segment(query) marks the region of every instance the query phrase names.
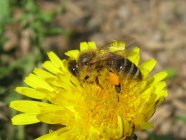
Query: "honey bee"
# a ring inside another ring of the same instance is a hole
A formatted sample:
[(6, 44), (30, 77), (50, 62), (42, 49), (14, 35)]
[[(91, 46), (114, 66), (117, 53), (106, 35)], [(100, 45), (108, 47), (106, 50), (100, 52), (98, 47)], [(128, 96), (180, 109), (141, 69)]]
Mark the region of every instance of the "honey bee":
[[(123, 48), (119, 45), (124, 44), (120, 41), (116, 41), (109, 43), (104, 46), (103, 47), (96, 50), (91, 50), (84, 52), (82, 52), (79, 56), (78, 60), (69, 60), (68, 64), (68, 68), (72, 75), (79, 78), (79, 80), (85, 81), (86, 82), (91, 83), (95, 82), (96, 84), (102, 88), (104, 88), (100, 82), (100, 78), (104, 73), (108, 73), (105, 76), (112, 85), (114, 85), (116, 93), (120, 93), (121, 91), (121, 81), (122, 77), (135, 80), (142, 80), (142, 74), (139, 68), (126, 57), (134, 54), (132, 51), (124, 49), (123, 50), (111, 51), (108, 49), (114, 46), (120, 47)], [(116, 43), (115, 45), (112, 43)]]

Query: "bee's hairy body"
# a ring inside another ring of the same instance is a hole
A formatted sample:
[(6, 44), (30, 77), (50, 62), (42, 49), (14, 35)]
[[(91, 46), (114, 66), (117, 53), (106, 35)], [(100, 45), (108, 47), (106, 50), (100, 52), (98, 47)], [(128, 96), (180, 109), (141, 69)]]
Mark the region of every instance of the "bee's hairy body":
[[(100, 86), (102, 86), (102, 83), (100, 77), (105, 77), (106, 80), (108, 78), (108, 74), (104, 74), (107, 73), (112, 73), (121, 80), (127, 78), (131, 80), (142, 80), (142, 75), (139, 68), (126, 57), (125, 57), (121, 55), (116, 52), (111, 52), (107, 50), (101, 50), (106, 52), (100, 54), (100, 50), (91, 50), (93, 51), (82, 52), (79, 57), (78, 60), (69, 60), (68, 64), (68, 68), (71, 73), (75, 76), (78, 77), (79, 80), (91, 83), (95, 83)], [(116, 92), (120, 94), (121, 88), (120, 81), (116, 84), (114, 84)]]

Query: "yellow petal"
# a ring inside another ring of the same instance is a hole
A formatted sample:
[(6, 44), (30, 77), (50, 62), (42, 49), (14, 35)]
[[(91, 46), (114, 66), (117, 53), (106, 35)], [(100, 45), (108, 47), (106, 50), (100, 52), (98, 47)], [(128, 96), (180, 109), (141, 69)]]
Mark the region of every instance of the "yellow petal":
[(155, 107), (155, 105), (151, 106), (150, 108), (148, 107), (149, 108), (147, 112), (146, 110), (146, 113), (144, 115), (145, 121), (147, 121), (152, 117), (156, 110)]
[(156, 93), (157, 97), (157, 100), (159, 98), (168, 96), (168, 92), (165, 88), (165, 90), (161, 90), (160, 92)]
[(62, 109), (62, 108), (53, 104), (46, 103), (37, 101), (25, 100), (14, 100), (16, 101), (12, 101), (10, 104), (10, 107), (21, 112), (32, 113), (37, 113), (37, 114), (43, 111), (47, 111), (46, 110), (50, 112), (51, 110), (51, 112), (56, 109)]
[(30, 97), (36, 99), (45, 99), (46, 98), (46, 94), (42, 92), (36, 90), (36, 89), (25, 87), (17, 87), (16, 90), (17, 92), (22, 94), (28, 97)]
[(53, 64), (51, 61), (45, 61), (42, 65), (45, 69), (52, 73), (56, 75), (60, 73), (61, 73), (60, 69), (58, 68), (54, 65)]
[(46, 98), (43, 98), (48, 100), (51, 101), (51, 99), (55, 97), (55, 92), (52, 92), (45, 89), (35, 89), (39, 92), (41, 92), (45, 94), (46, 96)]
[(45, 123), (50, 124), (57, 124), (61, 123), (60, 119), (62, 118), (59, 118), (64, 116), (62, 114), (62, 116), (57, 114), (51, 113), (53, 114), (46, 113), (42, 113), (38, 115), (39, 120), (40, 120)]
[(60, 70), (65, 73), (68, 72), (69, 72), (67, 65), (67, 60), (65, 59), (62, 60), (63, 65), (61, 66)]
[(123, 136), (124, 128), (123, 124), (123, 120), (121, 116), (118, 116), (118, 128), (119, 132), (116, 139), (118, 139), (122, 137)]
[(89, 48), (95, 50), (97, 48), (95, 42), (88, 42), (88, 44)]
[(57, 77), (50, 73), (42, 69), (36, 68), (33, 70), (33, 74), (34, 73), (43, 79), (56, 79)]
[(165, 97), (161, 97), (157, 99), (155, 105), (156, 107), (160, 105), (165, 101)]
[(155, 83), (160, 81), (166, 78), (168, 74), (167, 73), (166, 71), (163, 71), (158, 73), (153, 76), (154, 82)]
[(89, 49), (88, 43), (86, 42), (81, 42), (80, 45), (80, 50), (81, 52), (86, 51)]
[(166, 86), (166, 82), (164, 81), (160, 82), (159, 81), (156, 85), (156, 88), (155, 93), (157, 93), (163, 90)]
[(48, 56), (51, 61), (56, 67), (60, 68), (63, 64), (60, 58), (53, 52), (48, 52)]
[(136, 66), (138, 66), (140, 59), (140, 49), (137, 47), (136, 47), (131, 51), (135, 53), (135, 55), (132, 55), (128, 57), (129, 60), (133, 62)]
[(34, 88), (41, 88), (46, 89), (50, 91), (54, 91), (53, 87), (52, 87), (45, 81), (38, 76), (31, 73), (32, 74), (30, 74), (25, 78), (24, 82), (28, 85)]
[[(35, 140), (65, 140), (69, 139), (69, 135), (67, 134), (71, 134), (69, 132), (69, 128), (65, 127), (62, 128), (56, 131), (52, 131), (47, 134), (40, 137)], [(73, 133), (72, 131), (71, 133)]]
[(153, 69), (155, 66), (157, 61), (155, 59), (151, 59), (143, 63), (140, 67), (140, 69), (142, 73), (144, 80), (146, 78)]
[(24, 114), (19, 114), (13, 117), (12, 120), (13, 125), (23, 125), (32, 124), (40, 122), (41, 121), (37, 119), (37, 114), (31, 113), (22, 113)]
[(132, 132), (133, 134), (134, 129), (132, 128), (134, 128), (132, 123), (127, 121), (128, 120), (123, 120), (124, 132), (124, 136), (131, 136)]
[(155, 126), (151, 123), (147, 122), (143, 122), (142, 124), (141, 122), (140, 128), (143, 130), (145, 130), (153, 128)]
[(154, 86), (150, 86), (150, 87), (143, 88), (145, 89), (142, 91), (140, 96), (142, 97), (143, 95), (143, 99), (144, 97), (146, 101), (147, 99), (148, 101), (149, 95), (150, 97), (153, 92), (155, 88)]
[[(72, 80), (71, 75), (66, 75), (68, 74), (64, 75), (61, 75), (60, 77), (60, 81), (62, 81), (55, 84), (59, 86), (59, 87), (62, 87), (67, 90), (73, 90), (71, 89), (75, 88), (74, 84), (72, 84), (71, 78)], [(60, 85), (61, 85), (62, 86), (60, 86)]]
[(67, 56), (71, 58), (72, 59), (73, 59), (77, 60), (79, 56), (80, 53), (79, 50), (71, 50), (69, 51), (68, 51), (64, 54)]
[(41, 113), (38, 115), (38, 119), (45, 123), (50, 124), (58, 124), (69, 125), (67, 126), (73, 125), (73, 122), (75, 118), (74, 119), (73, 113), (66, 109), (61, 110), (63, 109), (59, 110), (56, 110), (58, 111), (53, 110), (53, 113)]
[(64, 140), (66, 139), (61, 139), (60, 135), (55, 134), (57, 133), (51, 132), (48, 134), (46, 134), (36, 139), (37, 140)]

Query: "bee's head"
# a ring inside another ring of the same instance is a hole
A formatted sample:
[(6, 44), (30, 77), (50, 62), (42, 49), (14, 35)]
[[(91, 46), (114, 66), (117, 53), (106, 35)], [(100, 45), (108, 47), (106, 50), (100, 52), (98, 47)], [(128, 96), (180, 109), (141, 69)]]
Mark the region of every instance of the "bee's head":
[(77, 64), (76, 60), (70, 60), (68, 64), (68, 67), (69, 71), (73, 74), (71, 75), (78, 76), (79, 74), (79, 68)]

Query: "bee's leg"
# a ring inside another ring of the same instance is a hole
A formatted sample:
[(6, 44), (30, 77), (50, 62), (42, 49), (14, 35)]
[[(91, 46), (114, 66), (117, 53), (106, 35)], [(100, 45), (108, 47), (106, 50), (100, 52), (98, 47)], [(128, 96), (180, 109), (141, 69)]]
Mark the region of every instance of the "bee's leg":
[(89, 77), (87, 74), (84, 78), (84, 82), (85, 81), (90, 78)]
[(115, 85), (115, 89), (117, 93), (120, 93), (121, 91), (121, 84), (120, 83), (117, 85)]
[(120, 83), (117, 85), (115, 85), (115, 90), (118, 94), (117, 93), (118, 99), (118, 103), (119, 101), (119, 94), (121, 91), (121, 84)]
[(89, 77), (87, 74), (83, 79), (82, 82), (80, 79), (81, 82), (80, 83), (81, 87), (83, 83), (88, 83), (88, 81), (86, 81), (90, 78)]
[(95, 79), (96, 84), (102, 88), (103, 89), (102, 85), (99, 83), (99, 79), (97, 75)]

